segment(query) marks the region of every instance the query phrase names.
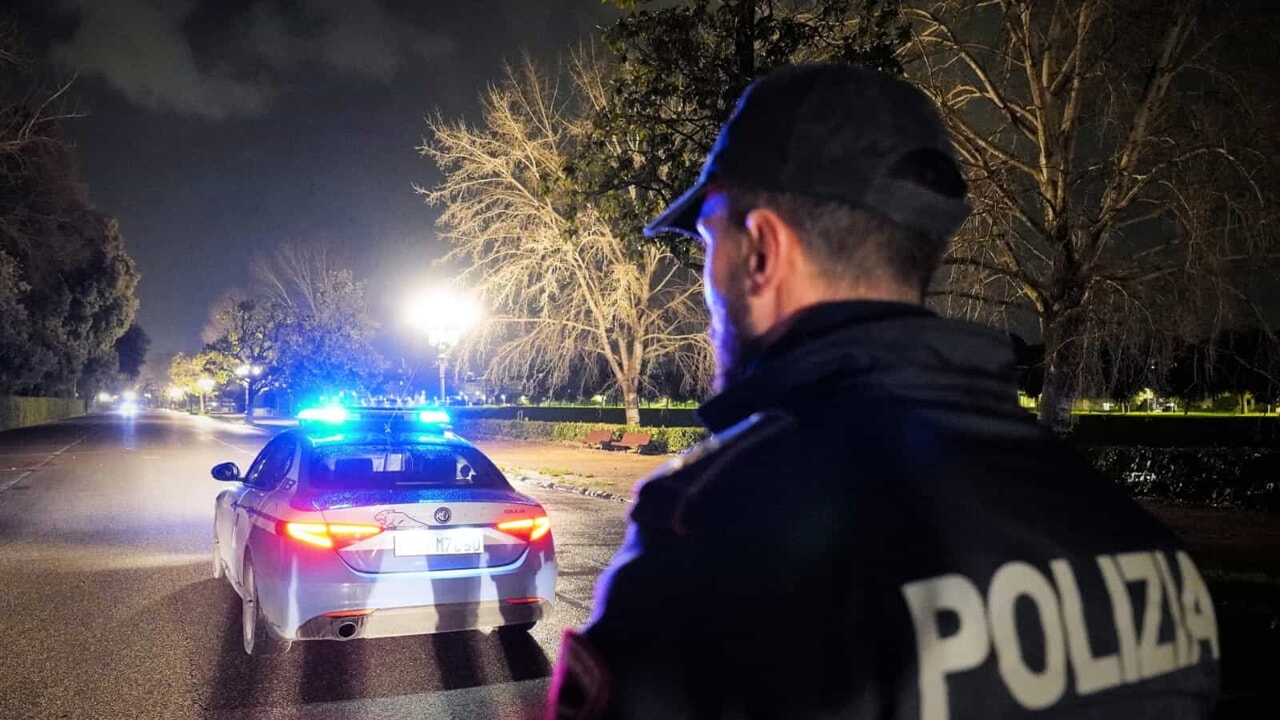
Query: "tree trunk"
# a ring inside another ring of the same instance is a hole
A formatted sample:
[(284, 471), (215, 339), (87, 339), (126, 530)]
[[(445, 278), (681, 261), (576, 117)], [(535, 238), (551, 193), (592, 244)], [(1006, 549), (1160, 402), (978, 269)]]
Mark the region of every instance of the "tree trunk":
[(262, 388), (261, 384), (250, 382), (247, 394), (245, 413), (247, 423), (252, 424), (253, 420), (252, 410), (253, 406), (261, 392)]
[(623, 387), (623, 395), (626, 426), (637, 427), (640, 425), (639, 406), (639, 376), (628, 377)]
[(1040, 422), (1058, 434), (1065, 434), (1070, 428), (1072, 420), (1071, 411), (1077, 390), (1081, 347), (1081, 332), (1083, 328), (1068, 314), (1056, 318), (1046, 317), (1042, 324), (1045, 343), (1045, 375), (1038, 413)]
[(755, 37), (754, 28), (756, 17), (756, 0), (739, 0), (739, 4), (736, 9), (738, 13), (734, 42), (737, 68), (741, 78), (749, 83), (755, 76)]

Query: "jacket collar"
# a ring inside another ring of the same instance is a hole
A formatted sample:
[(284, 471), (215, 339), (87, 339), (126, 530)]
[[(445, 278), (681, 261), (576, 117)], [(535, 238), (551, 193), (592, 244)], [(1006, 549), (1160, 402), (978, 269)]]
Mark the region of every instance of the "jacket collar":
[(1008, 335), (975, 324), (941, 318), (920, 306), (892, 302), (848, 301), (821, 304), (804, 310), (794, 319), (791, 326), (761, 354), (743, 379), (703, 404), (697, 412), (700, 419), (712, 432), (720, 432), (765, 408), (796, 406), (854, 385), (869, 393), (925, 401), (997, 404), (1006, 407), (1015, 402), (1015, 363)]

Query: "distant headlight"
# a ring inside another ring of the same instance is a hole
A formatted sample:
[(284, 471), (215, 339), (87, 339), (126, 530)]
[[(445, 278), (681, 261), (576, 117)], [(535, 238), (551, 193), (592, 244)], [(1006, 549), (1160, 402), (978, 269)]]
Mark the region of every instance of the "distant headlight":
[(132, 401), (125, 401), (120, 404), (119, 409), (120, 414), (127, 416), (137, 415), (138, 407), (137, 403)]

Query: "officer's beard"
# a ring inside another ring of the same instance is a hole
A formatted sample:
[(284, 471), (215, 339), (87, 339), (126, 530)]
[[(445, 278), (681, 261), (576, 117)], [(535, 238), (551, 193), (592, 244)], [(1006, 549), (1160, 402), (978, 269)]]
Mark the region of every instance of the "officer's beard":
[(746, 295), (745, 264), (734, 263), (731, 268), (723, 293), (717, 293), (710, 307), (710, 337), (713, 349), (716, 369), (713, 384), (714, 390), (719, 393), (741, 381), (748, 375), (751, 367), (764, 351), (764, 343), (751, 326)]

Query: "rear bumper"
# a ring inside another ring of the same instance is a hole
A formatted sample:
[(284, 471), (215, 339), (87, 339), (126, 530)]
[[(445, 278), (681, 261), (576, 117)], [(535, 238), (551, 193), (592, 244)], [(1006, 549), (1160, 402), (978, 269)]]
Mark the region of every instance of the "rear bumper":
[[(557, 570), (553, 544), (549, 541), (532, 545), (516, 562), (502, 567), (398, 573), (364, 573), (351, 569), (332, 551), (276, 545), (254, 549), (254, 564), (260, 604), (268, 624), (285, 640), (331, 638), (346, 639), (336, 631), (343, 623), (334, 619), (356, 622), (358, 632), (350, 637), (381, 637), (442, 632), (533, 622), (548, 614), (554, 601)], [(508, 600), (538, 599), (524, 607)]]
[(363, 615), (314, 617), (297, 629), (297, 640), (346, 640), (443, 633), (536, 622), (550, 616), (553, 605), (548, 601), (540, 599), (536, 602), (513, 604), (506, 601), (491, 601), (375, 610)]

